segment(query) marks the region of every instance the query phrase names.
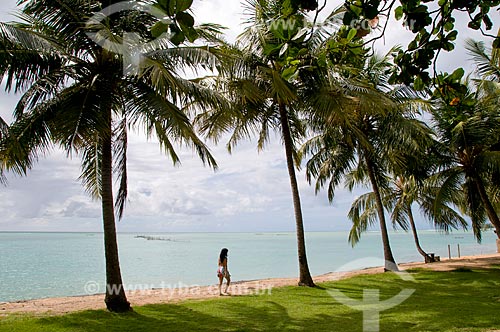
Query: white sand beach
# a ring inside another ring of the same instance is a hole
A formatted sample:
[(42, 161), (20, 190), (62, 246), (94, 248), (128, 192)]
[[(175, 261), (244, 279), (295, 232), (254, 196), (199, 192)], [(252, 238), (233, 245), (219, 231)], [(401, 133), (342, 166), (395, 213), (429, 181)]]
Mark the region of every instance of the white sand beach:
[[(54, 298), (49, 298), (16, 302), (0, 303), (0, 316), (12, 314), (30, 314), (35, 315), (42, 314), (59, 315), (79, 311), (105, 309), (104, 294), (96, 295)], [(210, 286), (169, 289), (153, 289), (127, 292), (128, 299), (134, 307), (150, 304), (173, 303), (190, 299), (203, 299), (219, 297), (217, 285)], [(447, 271), (456, 269), (461, 267), (472, 268), (486, 267), (500, 263), (500, 254), (488, 254), (490, 255), (469, 256), (428, 264), (417, 262), (399, 264), (400, 269), (423, 268), (439, 271)], [(297, 284), (297, 278), (275, 278), (269, 279), (242, 281), (237, 281), (232, 284), (229, 290), (230, 296), (237, 296), (253, 294), (263, 294), (270, 291), (274, 288), (286, 286), (292, 286)], [(347, 272), (333, 272), (314, 277), (316, 283), (338, 280), (364, 274), (374, 274), (383, 272), (383, 267), (376, 267)]]

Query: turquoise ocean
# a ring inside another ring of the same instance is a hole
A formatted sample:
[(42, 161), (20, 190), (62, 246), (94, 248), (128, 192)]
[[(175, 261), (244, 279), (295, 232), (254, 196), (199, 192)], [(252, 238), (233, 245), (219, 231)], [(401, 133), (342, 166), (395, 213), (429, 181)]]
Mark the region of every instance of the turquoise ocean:
[[(295, 233), (157, 233), (153, 234), (121, 233), (118, 237), (123, 282), (127, 289), (164, 288), (182, 287), (198, 285), (212, 285), (217, 282), (216, 273), (218, 255), (223, 246), (229, 249), (229, 269), (234, 281), (281, 277), (296, 277), (298, 273)], [(6, 302), (51, 297), (86, 295), (89, 291), (103, 293), (105, 288), (105, 267), (103, 247), (103, 235), (99, 233), (0, 233), (0, 302)], [(379, 232), (369, 232), (363, 235), (360, 243), (353, 249), (347, 241), (348, 232), (308, 232), (306, 236), (307, 251), (310, 270), (313, 275), (348, 269), (366, 267), (367, 257), (384, 258)], [(424, 249), (442, 257), (448, 257), (448, 245), (450, 245), (452, 257), (458, 257), (458, 245), (462, 256), (496, 253), (495, 235), (492, 231), (484, 232), (482, 244), (478, 244), (471, 233), (465, 232), (442, 233), (434, 231), (420, 231), (420, 240)], [(422, 260), (415, 248), (412, 235), (404, 232), (391, 232), (390, 237), (393, 252), (398, 263)], [(351, 263), (362, 262), (359, 266)]]

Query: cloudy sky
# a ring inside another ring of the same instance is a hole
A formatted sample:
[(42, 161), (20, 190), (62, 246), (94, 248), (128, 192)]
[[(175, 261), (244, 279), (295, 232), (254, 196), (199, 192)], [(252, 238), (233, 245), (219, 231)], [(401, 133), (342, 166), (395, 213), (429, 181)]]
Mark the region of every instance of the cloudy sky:
[[(254, 142), (242, 142), (230, 156), (223, 145), (211, 147), (220, 169), (216, 172), (204, 167), (191, 151), (182, 150), (182, 166), (174, 167), (169, 159), (160, 152), (158, 145), (154, 140), (149, 141), (140, 134), (131, 136), (129, 148), (129, 200), (124, 218), (118, 225), (118, 230), (123, 232), (226, 231), (291, 231), (295, 230), (292, 204), (284, 152), (278, 135), (265, 151), (258, 153)], [(80, 163), (77, 157), (69, 158), (64, 152), (54, 149), (48, 156), (40, 161), (27, 177), (22, 178), (10, 175), (8, 187), (0, 187), (0, 231), (102, 231), (100, 205), (85, 194), (79, 181)], [(334, 203), (329, 205), (325, 192), (316, 196), (313, 189), (308, 185), (303, 172), (298, 174), (306, 231), (346, 230), (350, 227), (346, 217), (349, 206), (356, 194), (366, 191), (362, 188), (351, 194), (345, 190), (339, 190)], [(243, 11), (239, 0), (195, 0), (194, 11), (198, 22), (218, 23), (228, 27), (227, 38), (233, 41), (242, 30)], [(466, 63), (467, 56), (463, 48), (463, 35), (454, 54), (441, 57), (438, 68), (448, 71), (460, 66), (471, 69), (472, 65)], [(376, 45), (382, 51), (398, 43), (406, 44), (411, 35), (398, 23), (392, 23), (385, 38)], [(18, 96), (4, 93), (0, 91), (0, 116), (9, 121)], [(0, 21), (13, 20), (16, 0), (2, 0), (0, 4)], [(327, 8), (332, 9), (343, 2), (329, 0)], [(425, 222), (420, 221), (420, 228), (430, 228)]]

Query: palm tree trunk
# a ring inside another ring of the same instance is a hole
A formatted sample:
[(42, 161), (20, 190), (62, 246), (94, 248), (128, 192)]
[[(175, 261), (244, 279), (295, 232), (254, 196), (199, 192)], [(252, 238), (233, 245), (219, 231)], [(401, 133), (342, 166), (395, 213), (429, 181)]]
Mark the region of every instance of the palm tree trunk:
[(293, 142), (291, 136), (287, 113), (284, 105), (279, 104), (281, 126), (286, 155), (287, 165), (290, 179), (296, 222), (297, 243), (298, 249), (299, 271), (299, 286), (305, 286), (314, 287), (315, 285), (311, 276), (310, 273), (307, 260), (303, 220), (298, 186), (296, 178), (294, 161), (293, 158)]
[(372, 185), (373, 190), (375, 195), (380, 226), (382, 238), (384, 252), (385, 266), (384, 271), (399, 271), (398, 267), (393, 256), (389, 240), (384, 211), (384, 209), (380, 193), (378, 183), (375, 176), (373, 163), (365, 153), (365, 160), (367, 167), (368, 174)]
[(426, 253), (422, 248), (420, 245), (417, 231), (413, 215), (410, 204), (408, 207), (407, 205), (409, 220), (413, 235), (415, 243), (417, 250), (424, 258), (425, 262), (431, 262), (431, 256)]
[(102, 187), (102, 206), (104, 233), (105, 254), (106, 266), (106, 289), (105, 302), (108, 309), (113, 312), (126, 312), (131, 310), (130, 304), (127, 300), (123, 286), (120, 268), (115, 223), (112, 178), (112, 150), (111, 127), (111, 110), (108, 115), (108, 123), (109, 133), (104, 136), (102, 143), (102, 163), (101, 167)]
[(473, 178), (481, 198), (481, 200), (487, 213), (489, 219), (492, 224), (495, 228), (497, 237), (500, 239), (500, 220), (488, 196), (482, 180), (479, 176)]

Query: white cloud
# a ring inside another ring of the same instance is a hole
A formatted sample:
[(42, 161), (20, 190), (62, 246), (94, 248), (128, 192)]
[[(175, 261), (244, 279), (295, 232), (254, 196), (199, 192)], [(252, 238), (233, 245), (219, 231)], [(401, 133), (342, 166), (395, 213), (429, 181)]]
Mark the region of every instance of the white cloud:
[(17, 9), (16, 2), (17, 4), (17, 0), (2, 0), (1, 4), (0, 5), (0, 21), (9, 21), (13, 20), (13, 15)]
[[(205, 167), (188, 151), (182, 151), (181, 156), (183, 163), (179, 168), (168, 165), (168, 161), (163, 161), (158, 151), (158, 147), (155, 143), (133, 142), (141, 138), (134, 138), (131, 143), (131, 157), (130, 162), (133, 166), (129, 171), (130, 188), (129, 203), (126, 214), (127, 218), (134, 218), (142, 215), (153, 216), (201, 216), (208, 218), (230, 217), (246, 213), (253, 213), (272, 209), (276, 203), (276, 193), (280, 196), (285, 194), (288, 199), (288, 180), (286, 169), (276, 166), (282, 164), (281, 157), (282, 152), (280, 146), (273, 147), (272, 152), (262, 152), (259, 156), (252, 143), (244, 143), (234, 151), (231, 157), (222, 146), (212, 148), (217, 158), (220, 168), (215, 172)], [(145, 170), (140, 167), (147, 164)]]
[(229, 1), (198, 0), (194, 1), (192, 9), (197, 23), (212, 23), (219, 24), (227, 28), (225, 35), (226, 35), (227, 40), (232, 41), (236, 40), (236, 37), (244, 30), (242, 25), (244, 21), (243, 15), (243, 10), (240, 1), (233, 0)]
[[(279, 136), (274, 137), (272, 142), (265, 151), (258, 153), (255, 142), (242, 142), (230, 156), (223, 145), (211, 147), (220, 167), (217, 173), (205, 167), (190, 150), (181, 150), (182, 165), (174, 167), (169, 159), (161, 154), (157, 143), (153, 140), (149, 142), (142, 135), (131, 135), (129, 150), (129, 198), (124, 219), (118, 226), (119, 231), (259, 231), (294, 230), (295, 226), (289, 180), (284, 155)], [(91, 231), (101, 231), (100, 205), (85, 194), (78, 177), (80, 170), (79, 159), (68, 160), (63, 152), (56, 151), (36, 165), (27, 178), (10, 177), (9, 186), (0, 188), (0, 230)], [(313, 188), (306, 182), (304, 172), (297, 174), (301, 195), (306, 230), (336, 230), (349, 228), (346, 215), (354, 196), (367, 191), (361, 188), (352, 194), (343, 189), (338, 191), (333, 205), (329, 204), (324, 190), (316, 197)], [(228, 39), (233, 40), (242, 30), (242, 8), (239, 1), (197, 0), (193, 8), (197, 22), (213, 22), (229, 27)], [(391, 23), (385, 39), (376, 43), (380, 49), (387, 49), (397, 42), (406, 45), (411, 35), (398, 23)], [(16, 96), (2, 94), (0, 96), (0, 116), (9, 120), (17, 100)], [(439, 65), (446, 69), (464, 65), (466, 58), (464, 51), (460, 51), (441, 59)], [(15, 8), (15, 0), (3, 0), (0, 6), (0, 20), (6, 20), (6, 13)], [(342, 2), (328, 2), (331, 10)], [(459, 21), (460, 27), (467, 23), (463, 20)]]

